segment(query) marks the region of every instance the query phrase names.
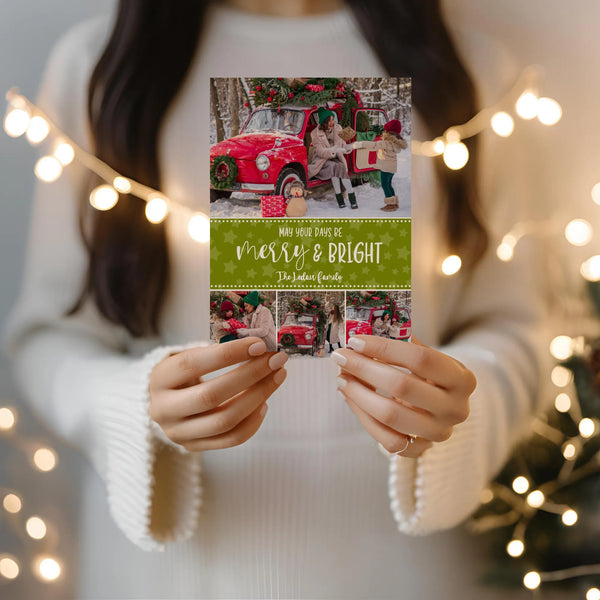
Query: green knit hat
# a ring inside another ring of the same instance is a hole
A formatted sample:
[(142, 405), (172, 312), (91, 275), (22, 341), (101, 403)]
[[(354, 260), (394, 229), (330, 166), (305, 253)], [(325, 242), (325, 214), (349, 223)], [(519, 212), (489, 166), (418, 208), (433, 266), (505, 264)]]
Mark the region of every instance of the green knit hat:
[(321, 124), (325, 121), (331, 116), (334, 117), (334, 115), (333, 111), (331, 111), (323, 107), (319, 107), (318, 110), (318, 114), (319, 124)]
[(243, 302), (251, 305), (255, 307), (260, 303), (259, 300), (259, 295), (258, 291), (253, 291), (249, 293), (243, 298)]
[(381, 316), (383, 320), (384, 315), (387, 314), (391, 319), (391, 315), (389, 311), (388, 310), (384, 310)]

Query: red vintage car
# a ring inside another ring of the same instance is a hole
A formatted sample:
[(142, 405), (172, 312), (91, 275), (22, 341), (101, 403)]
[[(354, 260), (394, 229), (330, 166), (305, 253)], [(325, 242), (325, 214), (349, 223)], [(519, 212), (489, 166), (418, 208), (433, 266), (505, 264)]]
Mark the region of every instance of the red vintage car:
[(314, 356), (317, 352), (319, 345), (321, 341), (317, 325), (317, 315), (308, 313), (299, 313), (287, 312), (278, 333), (278, 350), (294, 350), (307, 351)]
[[(275, 194), (289, 197), (289, 189), (293, 183), (298, 182), (307, 190), (329, 182), (313, 178), (307, 181), (307, 170), (312, 143), (311, 132), (318, 124), (317, 114), (318, 106), (304, 107), (293, 105), (286, 105), (278, 108), (258, 107), (250, 114), (239, 135), (213, 145), (210, 150), (211, 172), (211, 201), (230, 196), (233, 191), (254, 193), (258, 196)], [(354, 131), (371, 131), (380, 132), (388, 119), (387, 113), (382, 109), (363, 107), (358, 97), (359, 107), (352, 110), (352, 122)], [(377, 159), (375, 151), (360, 149), (346, 155), (350, 177), (357, 178), (373, 169)], [(336, 114), (336, 120), (340, 122), (344, 103), (330, 101), (326, 107)]]
[[(373, 335), (373, 325), (376, 319), (382, 316), (385, 310), (390, 311), (390, 306), (351, 306), (347, 308), (346, 317), (346, 342), (347, 344), (351, 336), (362, 334), (367, 335)], [(396, 307), (394, 304), (393, 315), (399, 319), (400, 325), (399, 336), (394, 339), (406, 340), (410, 339), (411, 333), (411, 320), (410, 311), (404, 307)]]

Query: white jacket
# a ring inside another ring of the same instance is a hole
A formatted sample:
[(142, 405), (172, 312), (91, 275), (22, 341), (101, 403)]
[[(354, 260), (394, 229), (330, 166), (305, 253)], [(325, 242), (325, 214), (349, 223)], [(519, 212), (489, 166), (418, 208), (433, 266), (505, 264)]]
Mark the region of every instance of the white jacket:
[[(124, 537), (106, 517), (99, 479), (89, 474), (84, 494), (78, 598), (99, 597), (397, 597), (398, 591), (440, 595), (446, 586), (428, 575), (437, 568), (464, 569), (465, 583), (456, 593), (468, 598), (467, 567), (461, 553), (453, 552), (461, 538), (449, 533), (430, 540), (407, 539), (396, 530), (418, 536), (456, 526), (477, 506), (481, 489), (501, 467), (513, 443), (528, 424), (538, 382), (539, 360), (535, 329), (543, 307), (531, 276), (534, 257), (524, 241), (513, 263), (499, 263), (491, 249), (471, 276), (442, 277), (436, 268), (444, 251), (438, 244), (433, 164), (424, 157), (413, 159), (413, 331), (425, 343), (437, 346), (467, 364), (479, 378), (467, 422), (456, 427), (453, 436), (416, 460), (381, 457), (374, 442), (336, 394), (336, 367), (330, 359), (290, 359), (287, 381), (269, 402), (270, 410), (260, 431), (245, 446), (197, 455), (166, 444), (148, 416), (147, 382), (152, 367), (175, 348), (209, 338), (208, 248), (187, 236), (185, 218), (174, 214), (166, 223), (172, 274), (158, 339), (132, 340), (122, 328), (106, 323), (89, 303), (76, 317), (63, 316), (79, 291), (87, 260), (78, 230), (78, 192), (87, 172), (73, 163), (57, 182), (37, 187), (23, 287), (5, 334), (21, 392), (52, 429), (86, 455), (103, 481), (111, 515)], [(222, 9), (211, 25), (205, 46), (213, 52), (194, 62), (187, 82), (170, 111), (161, 136), (160, 154), (166, 195), (192, 208), (208, 211), (208, 97), (207, 76), (260, 72), (281, 72), (281, 57), (272, 52), (272, 36), (314, 35), (313, 44), (291, 45), (297, 73), (384, 74), (345, 13), (295, 24), (292, 32), (276, 28), (266, 38), (253, 20)], [(39, 102), (52, 119), (84, 148), (90, 147), (85, 117), (87, 80), (106, 34), (106, 22), (81, 25), (66, 36), (51, 55)], [(153, 502), (167, 517), (159, 530), (150, 530)], [(505, 191), (488, 186), (483, 193), (492, 206)], [(423, 139), (427, 133), (415, 116), (412, 135)], [(332, 51), (324, 31), (339, 31)], [(105, 577), (109, 569), (121, 569), (126, 578)], [(516, 203), (524, 201), (514, 189), (505, 197)], [(510, 186), (511, 177), (493, 183)], [(162, 556), (140, 550), (162, 550)]]

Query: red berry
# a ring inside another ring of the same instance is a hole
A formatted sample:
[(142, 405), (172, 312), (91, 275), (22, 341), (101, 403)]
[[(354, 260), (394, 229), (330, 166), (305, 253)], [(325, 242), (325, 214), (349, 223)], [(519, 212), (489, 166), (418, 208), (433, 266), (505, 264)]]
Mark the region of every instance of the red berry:
[(295, 95), (291, 92), (289, 93), (288, 94), (288, 98), (293, 98), (294, 96)]
[(301, 99), (304, 100), (305, 98), (305, 96), (302, 96)]
[(270, 96), (267, 100), (267, 102), (272, 102), (272, 98)]
[(260, 91), (262, 88), (259, 84), (256, 88), (256, 91)]
[(245, 107), (248, 107), (249, 105), (248, 101), (247, 103), (246, 101), (244, 104)]

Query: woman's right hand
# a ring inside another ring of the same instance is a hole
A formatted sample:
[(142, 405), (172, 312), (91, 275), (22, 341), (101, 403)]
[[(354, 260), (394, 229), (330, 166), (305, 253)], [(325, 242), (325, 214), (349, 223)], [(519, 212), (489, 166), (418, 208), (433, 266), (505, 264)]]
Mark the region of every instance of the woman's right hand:
[[(201, 451), (225, 448), (240, 445), (254, 435), (262, 423), (267, 410), (266, 401), (285, 379), (287, 371), (282, 368), (288, 357), (284, 352), (267, 352), (263, 341), (255, 336), (220, 344), (191, 348), (167, 357), (155, 366), (151, 373), (149, 382), (150, 404), (150, 416), (163, 430), (167, 437), (190, 451)], [(242, 362), (241, 366), (203, 382), (203, 375)]]

